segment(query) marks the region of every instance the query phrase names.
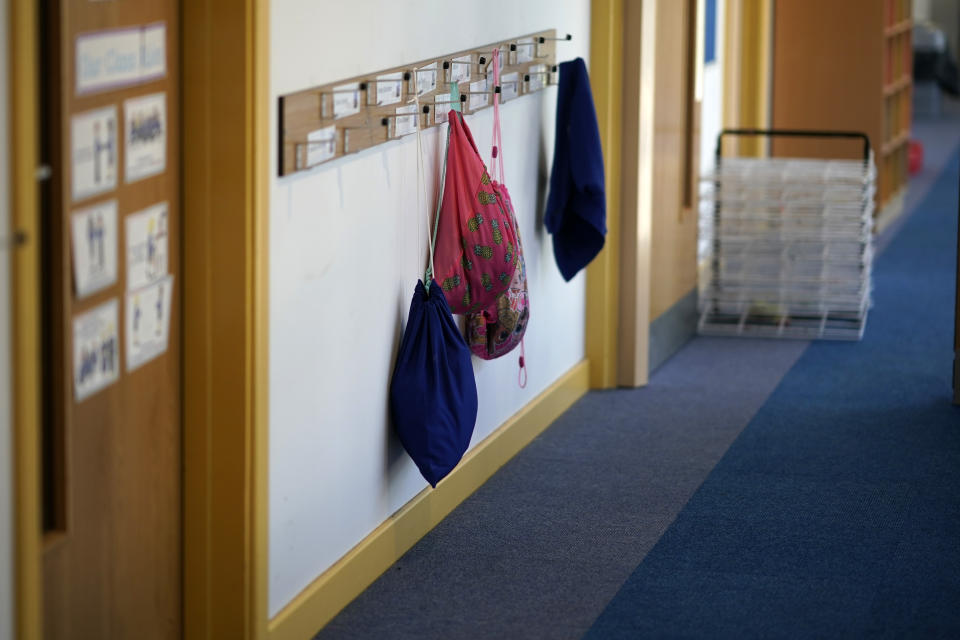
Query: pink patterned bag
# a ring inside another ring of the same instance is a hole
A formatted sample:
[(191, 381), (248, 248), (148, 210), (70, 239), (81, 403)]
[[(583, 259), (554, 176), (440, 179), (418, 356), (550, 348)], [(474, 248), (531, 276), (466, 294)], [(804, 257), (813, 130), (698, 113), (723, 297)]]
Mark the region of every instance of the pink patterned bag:
[(450, 110), (448, 117), (447, 149), (442, 180), (442, 195), (438, 208), (433, 277), (439, 282), (452, 312), (456, 314), (481, 313), (490, 318), (497, 318), (497, 297), (508, 289), (516, 268), (518, 239), (512, 218), (491, 180), (468, 127), (457, 110)]
[[(525, 265), (517, 222), (512, 202), (504, 181), (499, 103), (500, 93), (494, 93), (494, 122), (491, 170), (500, 180), (492, 180), (492, 189), (508, 213), (516, 233), (516, 244), (517, 264), (510, 280), (509, 288), (496, 298), (496, 314), (492, 315), (487, 312), (468, 314), (466, 320), (467, 342), (474, 355), (487, 360), (497, 358), (506, 354), (522, 343), (529, 320), (529, 298)], [(493, 52), (493, 70), (495, 87), (500, 85), (499, 49)], [(525, 359), (521, 345), (520, 370), (520, 386), (524, 387), (526, 382)]]

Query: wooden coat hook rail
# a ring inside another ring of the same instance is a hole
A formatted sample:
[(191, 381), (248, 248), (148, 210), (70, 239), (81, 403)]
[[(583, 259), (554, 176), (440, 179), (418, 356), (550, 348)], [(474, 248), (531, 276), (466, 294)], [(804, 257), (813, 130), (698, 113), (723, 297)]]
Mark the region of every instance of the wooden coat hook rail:
[[(557, 81), (556, 42), (571, 40), (573, 36), (557, 37), (555, 30), (548, 30), (494, 43), (281, 96), (279, 100), (279, 175), (284, 176), (310, 169), (322, 163), (415, 133), (418, 126), (424, 129), (445, 123), (451, 100), (450, 82), (457, 82), (462, 112), (468, 114), (492, 105), (493, 94), (500, 94), (502, 103), (539, 90)], [(492, 51), (500, 48), (501, 70), (500, 86), (493, 86)], [(419, 95), (420, 113), (413, 98)]]

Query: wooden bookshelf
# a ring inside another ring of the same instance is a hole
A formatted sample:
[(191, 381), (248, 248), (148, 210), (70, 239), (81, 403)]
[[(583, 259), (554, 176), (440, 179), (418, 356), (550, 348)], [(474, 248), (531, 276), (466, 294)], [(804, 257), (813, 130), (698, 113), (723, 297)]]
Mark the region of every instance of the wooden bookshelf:
[[(774, 23), (774, 45), (772, 119), (774, 128), (840, 129), (864, 131), (870, 137), (878, 170), (877, 216), (892, 217), (885, 207), (897, 207), (908, 178), (907, 162), (912, 112), (912, 2), (906, 0), (778, 0)], [(774, 141), (771, 150), (774, 155), (810, 157), (854, 157), (855, 149), (834, 141)]]

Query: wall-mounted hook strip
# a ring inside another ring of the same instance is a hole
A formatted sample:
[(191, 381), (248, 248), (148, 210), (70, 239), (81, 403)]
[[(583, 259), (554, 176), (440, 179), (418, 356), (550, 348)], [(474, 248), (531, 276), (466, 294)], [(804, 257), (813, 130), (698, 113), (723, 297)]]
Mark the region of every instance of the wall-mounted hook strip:
[(549, 70), (529, 70), (525, 76), (525, 81), (528, 81), (530, 75), (548, 75), (551, 73), (555, 73), (558, 69), (558, 65), (552, 65)]
[(377, 83), (376, 79), (371, 81), (367, 81), (360, 83), (356, 88), (346, 89), (338, 89), (318, 91), (321, 95), (328, 95), (342, 93), (354, 93), (358, 91), (366, 91), (368, 88), (368, 82)]
[[(399, 81), (395, 79), (385, 80), (387, 79), (382, 80), (378, 79), (372, 79), (372, 80), (365, 81), (372, 84), (393, 84)], [(405, 81), (409, 81), (411, 78), (411, 71), (407, 71), (403, 73), (402, 80)], [(364, 89), (365, 87), (360, 88)]]
[(494, 88), (486, 91), (460, 91), (461, 98), (461, 102), (465, 100), (462, 96), (475, 95), (492, 95), (495, 93), (500, 93), (500, 87), (498, 86)]
[[(475, 112), (494, 104), (488, 97), (499, 94), (502, 101), (511, 100), (540, 90), (556, 80), (556, 42), (572, 40), (551, 30), (542, 30), (418, 61), (404, 60), (403, 64), (326, 84), (283, 95), (279, 99), (278, 127), (279, 175), (285, 176), (333, 159), (409, 135), (418, 129), (425, 129), (445, 123), (448, 109)], [(494, 51), (501, 53), (501, 78), (495, 86), (490, 75)], [(420, 106), (412, 109), (404, 97), (420, 96)], [(452, 96), (443, 88), (454, 82), (467, 91), (455, 89)], [(393, 84), (403, 82), (403, 87), (394, 93)]]

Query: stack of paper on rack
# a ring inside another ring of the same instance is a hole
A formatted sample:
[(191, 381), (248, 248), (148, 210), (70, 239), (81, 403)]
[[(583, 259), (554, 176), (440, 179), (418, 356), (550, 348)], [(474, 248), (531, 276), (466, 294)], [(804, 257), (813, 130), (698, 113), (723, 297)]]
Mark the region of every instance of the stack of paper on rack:
[(870, 305), (873, 219), (876, 170), (871, 156), (870, 162), (856, 161), (771, 158), (723, 158), (713, 173), (702, 178), (701, 215), (702, 265), (699, 330), (702, 334), (837, 339), (861, 339)]

